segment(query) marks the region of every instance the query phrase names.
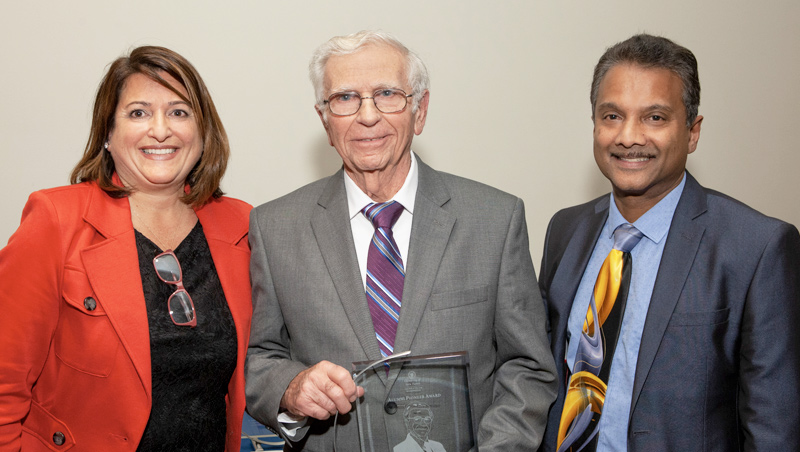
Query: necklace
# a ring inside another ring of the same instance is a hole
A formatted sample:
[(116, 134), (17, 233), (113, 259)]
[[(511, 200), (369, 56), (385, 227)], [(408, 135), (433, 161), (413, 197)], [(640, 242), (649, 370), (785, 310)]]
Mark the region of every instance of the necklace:
[(144, 219), (140, 216), (135, 207), (133, 202), (130, 202), (131, 211), (133, 214), (152, 236), (156, 244), (160, 249), (164, 251), (172, 249), (171, 244), (174, 243), (175, 235), (178, 228), (171, 228), (171, 234), (167, 237), (169, 241), (164, 241), (162, 237), (153, 230)]

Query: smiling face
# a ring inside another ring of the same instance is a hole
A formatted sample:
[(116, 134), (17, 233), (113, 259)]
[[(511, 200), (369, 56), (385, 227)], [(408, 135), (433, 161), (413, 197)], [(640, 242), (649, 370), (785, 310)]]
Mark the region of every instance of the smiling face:
[[(202, 155), (202, 142), (191, 106), (176, 94), (144, 74), (137, 73), (128, 77), (122, 90), (115, 113), (114, 126), (108, 138), (108, 149), (114, 162), (116, 171), (125, 185), (138, 191), (149, 193), (174, 191), (182, 194), (186, 178)], [(187, 91), (174, 78), (162, 72), (161, 76), (186, 97)]]
[[(688, 154), (694, 152), (699, 138), (702, 115), (698, 117), (689, 129), (686, 125), (686, 113), (682, 97), (683, 86), (679, 77), (669, 70), (660, 68), (646, 68), (631, 64), (621, 64), (611, 68), (600, 83), (594, 115), (594, 157), (601, 171), (612, 183), (614, 193), (619, 205), (635, 199), (638, 206), (645, 211), (657, 203), (681, 182)], [(638, 216), (631, 218), (622, 211), (628, 221), (634, 221)]]
[(423, 442), (427, 441), (432, 425), (433, 415), (430, 409), (426, 407), (422, 407), (418, 408), (411, 408), (405, 417), (406, 428), (411, 435), (420, 441)]
[[(422, 132), (427, 111), (428, 95), (426, 91), (416, 112), (412, 113), (412, 98), (403, 112), (383, 114), (376, 108), (372, 99), (363, 99), (360, 109), (354, 115), (337, 117), (324, 110), (317, 108), (326, 130), (331, 145), (335, 147), (344, 163), (345, 169), (357, 184), (365, 175), (377, 173), (388, 180), (404, 179), (410, 164), (410, 148), (413, 136)], [(326, 64), (324, 82), (324, 95), (327, 99), (331, 94), (346, 91), (358, 92), (361, 96), (372, 96), (375, 91), (382, 88), (400, 89), (408, 93), (413, 92), (408, 83), (405, 58), (401, 53), (389, 45), (379, 44), (369, 44), (352, 54), (331, 56)]]

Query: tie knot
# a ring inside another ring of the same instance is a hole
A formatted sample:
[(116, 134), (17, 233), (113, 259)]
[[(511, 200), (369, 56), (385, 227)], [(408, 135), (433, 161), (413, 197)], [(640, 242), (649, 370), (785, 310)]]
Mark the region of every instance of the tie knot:
[(371, 221), (375, 228), (386, 228), (391, 229), (403, 211), (403, 207), (398, 201), (390, 201), (383, 203), (370, 203), (362, 209), (362, 213)]
[(614, 243), (613, 248), (624, 252), (629, 253), (639, 242), (643, 235), (636, 227), (628, 223), (626, 223), (619, 226), (614, 232)]

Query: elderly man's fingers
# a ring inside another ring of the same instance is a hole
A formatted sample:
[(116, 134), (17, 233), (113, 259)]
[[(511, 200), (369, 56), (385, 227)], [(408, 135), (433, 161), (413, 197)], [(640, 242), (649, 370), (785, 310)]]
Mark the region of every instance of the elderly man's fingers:
[(349, 373), (342, 367), (326, 361), (322, 361), (298, 374), (289, 385), (281, 401), (281, 406), (292, 414), (311, 417), (322, 420), (326, 419), (338, 411), (344, 413), (349, 412), (351, 408), (351, 402), (358, 396), (363, 395), (363, 388), (357, 388)]
[(350, 373), (342, 367), (331, 363), (328, 363), (332, 365), (326, 368), (328, 371), (328, 376), (333, 383), (341, 390), (344, 397), (350, 402), (354, 402), (358, 396), (363, 395), (363, 388), (359, 388), (355, 383)]

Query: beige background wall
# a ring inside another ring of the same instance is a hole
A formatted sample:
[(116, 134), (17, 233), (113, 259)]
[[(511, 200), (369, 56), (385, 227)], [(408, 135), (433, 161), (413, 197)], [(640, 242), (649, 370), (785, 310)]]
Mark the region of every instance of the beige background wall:
[(88, 133), (92, 101), (107, 64), (132, 47), (145, 44), (166, 45), (187, 57), (199, 70), (211, 90), (230, 137), (234, 154), (222, 187), (231, 195), (258, 205), (335, 171), (340, 163), (319, 122), (306, 69), (312, 50), (330, 36), (371, 28), (392, 32), (426, 60), (432, 79), (430, 112), (424, 133), (415, 139), (413, 148), (433, 167), (475, 179), (519, 195), (526, 203), (532, 253), (537, 269), (547, 222), (557, 209), (585, 201), (608, 191), (608, 183), (597, 170), (591, 154), (592, 132), (588, 92), (593, 66), (606, 47), (640, 31), (664, 35), (692, 49), (699, 59), (702, 90), (701, 112), (705, 117), (698, 151), (689, 158), (689, 169), (702, 183), (729, 194), (770, 215), (800, 224), (800, 152), (796, 144), (800, 98), (800, 1), (673, 1), (424, 1), (390, 2), (360, 1), (142, 1), (18, 2), (3, 0), (0, 15), (0, 192), (0, 244), (4, 244), (17, 227), (23, 206), (31, 190), (67, 184), (69, 172), (82, 153)]

